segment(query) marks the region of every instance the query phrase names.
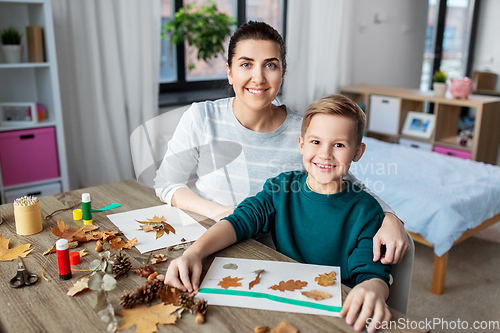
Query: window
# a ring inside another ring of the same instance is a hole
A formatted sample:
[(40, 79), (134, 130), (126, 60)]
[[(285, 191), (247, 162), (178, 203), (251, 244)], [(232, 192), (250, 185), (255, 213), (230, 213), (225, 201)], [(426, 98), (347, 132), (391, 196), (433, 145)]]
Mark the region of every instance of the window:
[(420, 90), (429, 90), (432, 85), (432, 74), (436, 71), (440, 69), (444, 70), (450, 77), (470, 76), (472, 60), (475, 32), (475, 26), (477, 22), (476, 16), (478, 12), (478, 0), (429, 0), (428, 22), (423, 63)]
[[(206, 89), (223, 88), (227, 81), (226, 71), (225, 67), (229, 37), (225, 44), (226, 51), (224, 55), (220, 55), (209, 63), (196, 59), (196, 50), (186, 44), (174, 46), (170, 44), (168, 33), (162, 40), (160, 78), (160, 92), (164, 93)], [(232, 17), (236, 17), (238, 22), (245, 22), (249, 20), (263, 21), (274, 27), (284, 38), (286, 0), (215, 0), (218, 10)], [(177, 10), (183, 6), (194, 3), (200, 5), (207, 0), (162, 0), (162, 26), (172, 20)], [(194, 64), (194, 69), (188, 70), (189, 64)]]

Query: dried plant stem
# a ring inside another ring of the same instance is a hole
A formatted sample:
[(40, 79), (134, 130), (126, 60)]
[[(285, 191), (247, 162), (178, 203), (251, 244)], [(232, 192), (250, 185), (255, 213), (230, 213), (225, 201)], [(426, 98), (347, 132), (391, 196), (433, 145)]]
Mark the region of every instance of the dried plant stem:
[(73, 205), (73, 206), (57, 210), (48, 215), (43, 219), (46, 220), (53, 217), (55, 215), (60, 212), (72, 209), (76, 207), (82, 203), (79, 202)]

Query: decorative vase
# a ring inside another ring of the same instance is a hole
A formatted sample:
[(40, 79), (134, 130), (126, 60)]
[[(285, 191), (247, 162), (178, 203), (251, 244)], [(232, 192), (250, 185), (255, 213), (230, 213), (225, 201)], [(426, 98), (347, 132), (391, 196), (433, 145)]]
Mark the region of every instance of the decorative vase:
[(433, 89), (436, 97), (444, 97), (447, 89), (447, 84), (443, 82), (434, 82), (433, 85)]
[(21, 45), (2, 45), (2, 49), (6, 63), (22, 63), (23, 46)]

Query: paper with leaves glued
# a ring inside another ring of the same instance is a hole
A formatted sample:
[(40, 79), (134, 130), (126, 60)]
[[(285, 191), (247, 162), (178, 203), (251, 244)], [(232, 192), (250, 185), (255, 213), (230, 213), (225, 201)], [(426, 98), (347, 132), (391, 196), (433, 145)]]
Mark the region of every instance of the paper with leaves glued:
[[(196, 240), (207, 230), (204, 227), (191, 217), (181, 210), (175, 207), (170, 207), (166, 205), (160, 205), (116, 214), (106, 215), (123, 233), (127, 239), (131, 240), (137, 238), (136, 248), (142, 253), (160, 249), (171, 246)], [(157, 238), (156, 232), (144, 232), (137, 221), (147, 221), (155, 216), (164, 217), (166, 222), (176, 231), (163, 234), (162, 237)]]
[[(326, 286), (320, 286), (314, 279), (320, 275), (335, 272), (336, 276), (340, 277), (340, 267), (283, 262), (218, 257), (214, 260), (202, 282), (198, 296), (207, 300), (209, 304), (288, 312), (314, 314), (340, 317), (339, 313), (342, 306), (341, 282)], [(237, 278), (241, 286), (232, 286), (227, 289), (222, 288), (219, 284), (225, 277), (227, 281), (228, 274), (232, 279)], [(316, 300), (301, 293), (310, 292), (314, 290), (320, 291), (332, 297)], [(271, 289), (271, 287), (286, 283), (291, 280), (302, 282), (294, 284), (295, 288), (281, 288), (285, 291)], [(239, 267), (235, 270), (228, 270), (222, 267), (228, 264), (234, 264)], [(253, 284), (251, 290), (248, 285), (255, 280), (260, 270), (264, 270), (259, 274), (258, 283)], [(303, 282), (308, 282), (305, 286)]]

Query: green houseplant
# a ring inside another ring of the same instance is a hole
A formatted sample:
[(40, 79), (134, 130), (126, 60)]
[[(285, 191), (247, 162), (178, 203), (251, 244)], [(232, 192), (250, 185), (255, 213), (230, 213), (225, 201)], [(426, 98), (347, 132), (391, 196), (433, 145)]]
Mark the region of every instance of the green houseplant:
[(448, 78), (447, 74), (444, 71), (440, 70), (434, 73), (434, 77), (433, 88), (435, 95), (441, 97), (445, 96), (445, 95), (447, 88), (447, 84), (446, 82)]
[[(236, 25), (236, 19), (222, 13), (219, 13), (216, 5), (212, 1), (204, 4), (201, 8), (196, 8), (191, 4), (177, 11), (173, 20), (163, 27), (171, 35), (171, 44), (178, 44), (183, 43), (185, 39), (189, 45), (197, 48), (197, 59), (202, 59), (207, 62), (214, 57), (224, 53), (224, 42), (231, 34), (231, 26)], [(193, 69), (195, 65), (189, 64), (188, 69)]]
[(2, 43), (2, 49), (6, 63), (17, 63), (21, 62), (22, 58), (22, 49), (21, 40), (22, 34), (12, 25), (7, 28), (3, 29), (0, 33), (0, 39)]

